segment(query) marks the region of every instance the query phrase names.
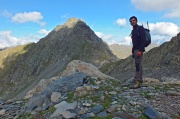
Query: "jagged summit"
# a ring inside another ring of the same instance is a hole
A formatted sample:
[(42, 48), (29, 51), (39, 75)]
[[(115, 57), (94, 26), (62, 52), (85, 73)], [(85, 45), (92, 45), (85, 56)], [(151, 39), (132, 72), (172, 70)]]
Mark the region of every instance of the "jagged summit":
[(66, 21), (65, 25), (69, 28), (71, 28), (79, 22), (84, 22), (80, 19), (72, 18), (70, 18)]
[[(40, 40), (40, 44), (43, 43), (47, 44), (49, 47), (49, 44), (53, 44), (59, 42), (58, 43), (65, 40), (69, 42), (69, 41), (74, 42), (74, 41), (79, 42), (82, 40), (94, 41), (95, 44), (100, 44), (98, 45), (104, 44), (104, 43), (101, 38), (98, 37), (94, 32), (83, 20), (74, 18), (69, 18), (64, 24), (56, 26), (46, 37)], [(85, 41), (80, 42), (82, 43)], [(65, 37), (67, 38), (64, 38)]]
[(82, 21), (84, 20), (73, 18), (69, 18), (63, 25), (59, 25), (53, 30), (57, 31), (62, 28), (67, 28), (65, 27), (69, 28), (72, 28), (80, 22), (81, 23), (86, 24)]

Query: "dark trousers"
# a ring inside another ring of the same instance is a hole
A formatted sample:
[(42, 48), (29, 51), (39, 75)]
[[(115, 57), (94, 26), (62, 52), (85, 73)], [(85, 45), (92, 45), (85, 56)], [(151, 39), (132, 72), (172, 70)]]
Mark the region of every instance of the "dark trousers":
[(143, 55), (139, 57), (137, 57), (137, 51), (139, 50), (135, 50), (133, 54), (135, 63), (135, 68), (136, 70), (134, 80), (139, 81), (143, 81), (142, 76), (143, 75), (142, 66)]

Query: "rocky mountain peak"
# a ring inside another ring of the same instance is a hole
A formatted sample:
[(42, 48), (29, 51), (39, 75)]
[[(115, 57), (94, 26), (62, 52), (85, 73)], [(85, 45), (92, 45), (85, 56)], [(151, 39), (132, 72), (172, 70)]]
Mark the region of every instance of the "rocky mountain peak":
[(63, 24), (65, 25), (59, 25), (53, 30), (57, 31), (62, 28), (66, 28), (65, 27), (69, 28), (73, 28), (80, 22), (84, 24), (85, 24), (81, 19), (71, 18), (70, 18)]
[(72, 18), (70, 18), (66, 21), (65, 25), (69, 28), (70, 28), (74, 27), (78, 22), (84, 22), (80, 19)]
[[(15, 97), (21, 97), (31, 88), (38, 82), (42, 79), (45, 79), (56, 76), (62, 73), (62, 72), (66, 67), (68, 63), (74, 60), (80, 60), (84, 62), (90, 63), (98, 67), (102, 65), (104, 61), (113, 61), (117, 59), (112, 53), (109, 48), (94, 32), (86, 23), (79, 19), (71, 18), (62, 25), (58, 26), (45, 37), (40, 40), (39, 42), (20, 47), (19, 49), (17, 46), (18, 52), (12, 55), (7, 55), (7, 57), (2, 59), (0, 57), (0, 64), (2, 64), (7, 68), (1, 69), (0, 67), (0, 85), (3, 81), (3, 88), (0, 89), (0, 96), (2, 95), (3, 97), (9, 96), (8, 92), (9, 93), (16, 94), (10, 90), (15, 90), (23, 91)], [(11, 87), (6, 85), (9, 85), (9, 81), (13, 82)], [(27, 87), (28, 86), (27, 90), (24, 90), (23, 87)], [(19, 88), (20, 85), (22, 89)], [(11, 52), (8, 54), (12, 54)], [(7, 93), (3, 93), (6, 91)], [(5, 97), (8, 98), (10, 97)]]

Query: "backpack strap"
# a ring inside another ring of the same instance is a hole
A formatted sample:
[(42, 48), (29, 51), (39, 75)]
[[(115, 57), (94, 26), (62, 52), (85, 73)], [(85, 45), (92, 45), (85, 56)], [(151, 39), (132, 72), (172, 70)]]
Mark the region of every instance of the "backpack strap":
[(138, 37), (139, 35), (139, 24), (137, 27)]
[[(138, 37), (139, 35), (139, 24), (136, 29), (138, 33)], [(132, 30), (130, 34), (129, 36), (132, 36)]]

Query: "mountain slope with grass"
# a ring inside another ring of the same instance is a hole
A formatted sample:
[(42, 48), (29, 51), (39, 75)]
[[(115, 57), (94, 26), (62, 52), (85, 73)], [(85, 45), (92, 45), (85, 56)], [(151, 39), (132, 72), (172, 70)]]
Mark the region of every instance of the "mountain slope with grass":
[[(145, 53), (144, 56), (143, 63), (144, 77), (147, 77), (156, 78), (160, 80), (180, 80), (180, 56), (180, 33), (169, 41), (164, 43), (158, 47), (156, 47)], [(133, 77), (135, 69), (134, 68), (134, 61), (132, 57), (131, 56), (127, 57), (129, 58), (123, 59), (114, 63), (110, 63), (101, 67), (101, 71), (106, 74), (114, 77), (119, 79), (123, 81)]]
[[(65, 68), (67, 64), (73, 60), (79, 60), (84, 61), (88, 63), (91, 63), (98, 67), (105, 61), (113, 61), (117, 59), (115, 55), (113, 55), (109, 48), (90, 28), (85, 22), (79, 19), (69, 18), (63, 25), (59, 25), (50, 32), (47, 36), (43, 38), (38, 42), (23, 46), (18, 46), (12, 49), (8, 55), (2, 60), (0, 72), (1, 72), (0, 77), (1, 75), (0, 83), (7, 82), (2, 84), (5, 84), (0, 88), (1, 93), (1, 97), (11, 96), (15, 96), (22, 91), (26, 91), (22, 94), (18, 96), (21, 97), (26, 94), (28, 90), (32, 89), (40, 80), (52, 77), (60, 74)], [(2, 50), (0, 57), (4, 56), (6, 50)], [(15, 52), (14, 49), (19, 49), (19, 51)], [(12, 93), (14, 95), (9, 95)]]

